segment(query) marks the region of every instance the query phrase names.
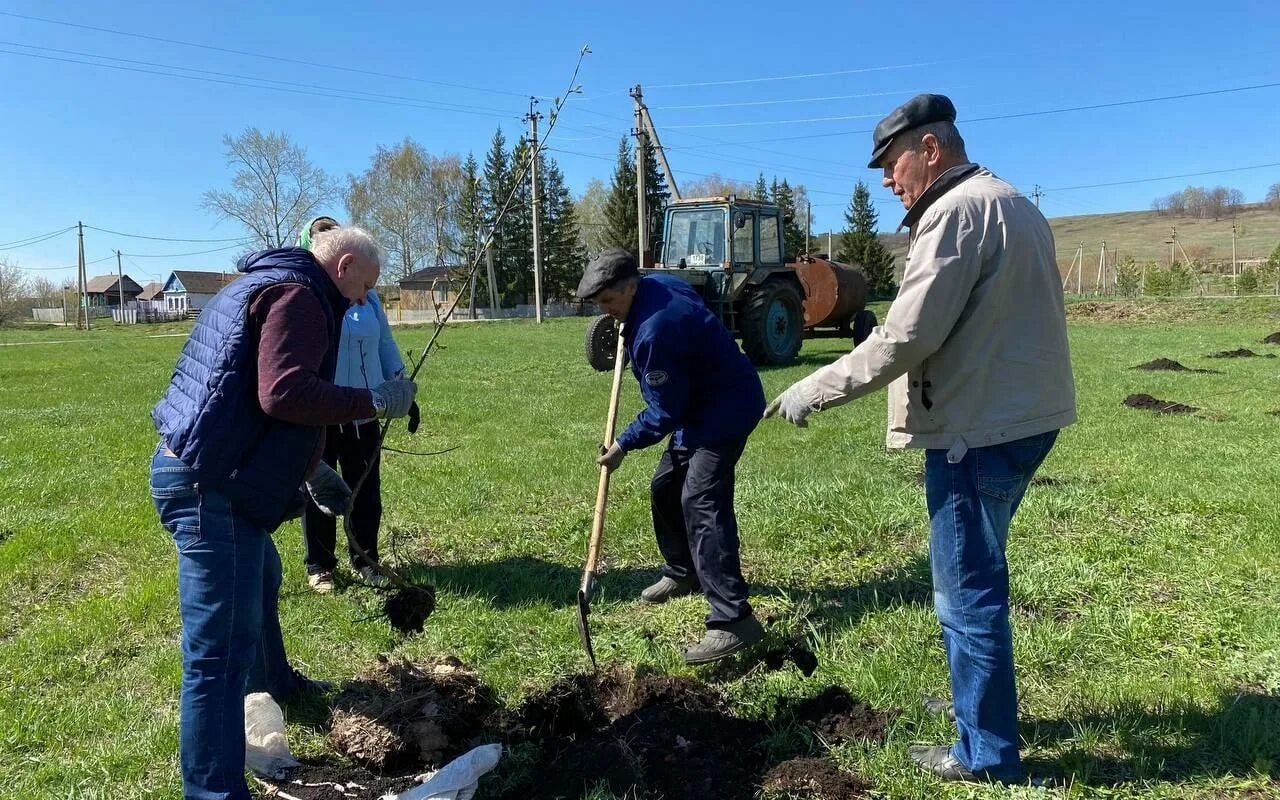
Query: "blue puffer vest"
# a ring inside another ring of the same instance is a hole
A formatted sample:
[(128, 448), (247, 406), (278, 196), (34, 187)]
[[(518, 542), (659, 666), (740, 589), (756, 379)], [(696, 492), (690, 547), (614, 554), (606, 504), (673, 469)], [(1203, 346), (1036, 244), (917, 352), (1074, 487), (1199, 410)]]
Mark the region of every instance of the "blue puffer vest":
[(270, 285), (285, 282), (305, 285), (323, 301), (329, 346), (318, 376), (330, 381), (334, 378), (339, 326), (348, 303), (309, 251), (300, 248), (283, 248), (248, 254), (237, 266), (246, 275), (224, 287), (202, 311), (179, 358), (170, 385), (151, 414), (166, 446), (195, 472), (198, 482), (230, 497), (235, 510), (270, 531), (301, 511), (303, 497), (300, 488), (324, 427), (299, 425), (271, 418), (262, 411), (257, 394), (257, 337), (247, 326), (248, 308), (258, 292)]

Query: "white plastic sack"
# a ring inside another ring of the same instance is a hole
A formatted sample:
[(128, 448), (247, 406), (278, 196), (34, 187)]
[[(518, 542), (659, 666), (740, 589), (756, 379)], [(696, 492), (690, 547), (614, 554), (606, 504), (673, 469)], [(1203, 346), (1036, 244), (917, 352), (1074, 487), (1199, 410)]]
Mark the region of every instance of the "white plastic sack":
[(254, 693), (246, 696), (244, 701), (246, 749), (245, 753), (246, 767), (255, 774), (265, 778), (280, 779), (286, 777), (287, 770), (300, 764), (291, 755), (286, 737), (283, 713), (269, 693)]
[(490, 744), (474, 748), (433, 773), (422, 776), (423, 783), (397, 795), (393, 800), (471, 800), (477, 790), (480, 777), (492, 770), (502, 757), (502, 745)]

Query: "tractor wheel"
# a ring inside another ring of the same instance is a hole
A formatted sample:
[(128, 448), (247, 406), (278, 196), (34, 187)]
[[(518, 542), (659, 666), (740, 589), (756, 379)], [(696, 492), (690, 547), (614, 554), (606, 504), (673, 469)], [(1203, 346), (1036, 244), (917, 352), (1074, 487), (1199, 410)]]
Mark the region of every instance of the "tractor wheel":
[(799, 289), (788, 280), (770, 280), (759, 287), (748, 297), (744, 305), (741, 332), (744, 351), (753, 363), (759, 365), (786, 365), (793, 362), (801, 347), (803, 336), (802, 296)]
[(853, 343), (855, 347), (867, 339), (878, 324), (876, 316), (874, 312), (864, 308), (854, 315), (852, 326)]
[(591, 320), (587, 327), (585, 341), (585, 352), (587, 363), (594, 369), (601, 372), (612, 371), (615, 363), (617, 343), (617, 326), (615, 320), (607, 315), (601, 315)]

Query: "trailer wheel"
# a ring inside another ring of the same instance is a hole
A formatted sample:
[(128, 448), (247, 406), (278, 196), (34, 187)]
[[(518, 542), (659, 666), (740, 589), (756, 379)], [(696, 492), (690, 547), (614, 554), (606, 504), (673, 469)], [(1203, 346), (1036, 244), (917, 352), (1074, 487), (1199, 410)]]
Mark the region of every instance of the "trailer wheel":
[(874, 312), (865, 308), (854, 314), (852, 325), (853, 343), (855, 347), (867, 339), (878, 324), (877, 318)]
[(615, 320), (607, 315), (600, 315), (591, 320), (587, 327), (585, 339), (585, 354), (587, 363), (595, 370), (604, 372), (613, 370), (616, 356), (617, 340), (617, 326)]
[(787, 365), (794, 361), (801, 347), (803, 336), (802, 294), (790, 280), (768, 280), (749, 296), (745, 302), (741, 327), (743, 349), (753, 363), (759, 365)]

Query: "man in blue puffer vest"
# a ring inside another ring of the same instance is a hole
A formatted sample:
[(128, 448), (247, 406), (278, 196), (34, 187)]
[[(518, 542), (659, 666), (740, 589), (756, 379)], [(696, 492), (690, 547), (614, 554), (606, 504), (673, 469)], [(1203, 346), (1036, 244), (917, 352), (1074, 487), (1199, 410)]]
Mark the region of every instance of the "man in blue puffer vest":
[(367, 231), (344, 227), (319, 236), (312, 249), (282, 248), (247, 255), (238, 266), (245, 276), (226, 285), (202, 312), (180, 356), (170, 384), (152, 415), (161, 438), (151, 464), (151, 493), (162, 522), (178, 549), (178, 591), (182, 627), (183, 676), (180, 709), (180, 756), (185, 798), (192, 800), (247, 800), (250, 796), (244, 777), (245, 738), (243, 702), (249, 672), (262, 647), (268, 672), (286, 666), (276, 610), (281, 576), (280, 559), (270, 535), (281, 523), (301, 513), (305, 493), (333, 516), (345, 512), (351, 490), (321, 459), (325, 426), (377, 416), (386, 418), (407, 415), (417, 389), (403, 378), (383, 382), (372, 390), (340, 387), (332, 383), (340, 321), (350, 302), (362, 303), (380, 274), (380, 252)]
[(588, 266), (578, 288), (578, 297), (595, 300), (603, 312), (624, 323), (623, 342), (647, 406), (598, 459), (599, 464), (615, 470), (630, 451), (647, 447), (671, 436), (651, 482), (651, 509), (656, 538), (665, 562), (660, 580), (642, 591), (641, 599), (654, 604), (701, 590), (710, 606), (704, 639), (683, 653), (687, 664), (715, 661), (761, 639), (764, 632), (752, 612), (740, 566), (738, 528), (734, 509), (735, 469), (766, 404), (757, 373), (725, 327), (685, 281), (663, 275), (639, 275), (635, 257), (620, 248), (606, 252)]

